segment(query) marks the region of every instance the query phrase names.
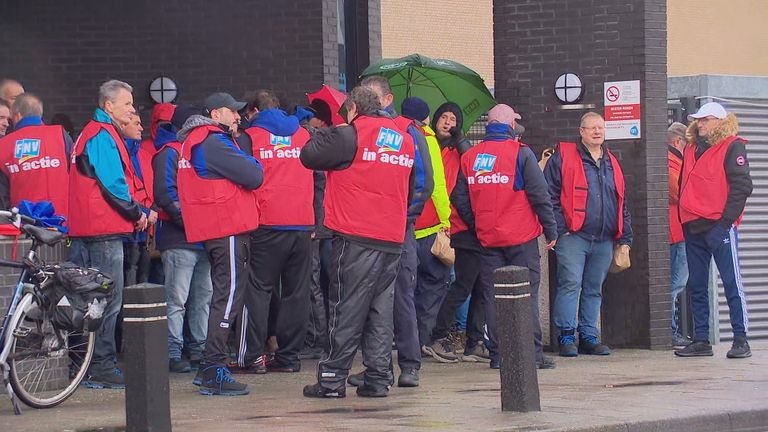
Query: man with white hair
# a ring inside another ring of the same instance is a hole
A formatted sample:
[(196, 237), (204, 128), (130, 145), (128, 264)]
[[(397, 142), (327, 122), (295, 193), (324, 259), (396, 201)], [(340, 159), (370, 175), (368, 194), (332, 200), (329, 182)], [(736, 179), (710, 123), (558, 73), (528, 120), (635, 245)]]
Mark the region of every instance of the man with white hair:
[(92, 120), (85, 126), (71, 153), (69, 216), (70, 237), (74, 240), (70, 259), (80, 265), (96, 268), (110, 275), (114, 280), (114, 295), (106, 309), (102, 326), (97, 332), (93, 358), (84, 384), (92, 388), (124, 388), (124, 380), (121, 371), (116, 366), (115, 326), (122, 302), (123, 278), (123, 252), (122, 239), (132, 233), (146, 229), (147, 219), (135, 197), (145, 188), (139, 177), (135, 175), (119, 128), (130, 121), (135, 112), (131, 86), (121, 81), (113, 80), (103, 83), (99, 90), (99, 105)]
[(17, 97), (25, 92), (24, 88), (18, 81), (11, 79), (2, 79), (0, 82), (0, 99), (6, 102), (11, 108), (13, 105)]
[(727, 354), (727, 358), (746, 358), (752, 356), (747, 339), (748, 323), (746, 303), (738, 259), (738, 226), (743, 214), (747, 198), (751, 195), (753, 188), (746, 151), (745, 140), (737, 136), (738, 122), (735, 116), (717, 102), (705, 103), (696, 113), (689, 116), (690, 123), (687, 135), (689, 141), (684, 150), (679, 206), (679, 213), (684, 232), (689, 273), (688, 287), (691, 297), (694, 321), (694, 341), (684, 348), (674, 352), (679, 357), (713, 356), (709, 338), (709, 318), (710, 308), (708, 284), (711, 260), (714, 259), (723, 283), (729, 309), (734, 338), (732, 347)]

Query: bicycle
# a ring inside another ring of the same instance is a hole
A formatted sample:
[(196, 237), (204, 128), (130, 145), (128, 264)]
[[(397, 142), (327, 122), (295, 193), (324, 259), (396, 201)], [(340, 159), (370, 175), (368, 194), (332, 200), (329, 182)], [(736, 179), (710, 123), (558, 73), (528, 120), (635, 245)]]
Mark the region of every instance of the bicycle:
[(21, 414), (20, 401), (33, 408), (50, 408), (60, 404), (74, 393), (86, 373), (93, 354), (95, 335), (95, 328), (85, 328), (81, 323), (80, 330), (73, 330), (63, 323), (61, 317), (71, 315), (65, 312), (74, 307), (69, 300), (71, 293), (63, 292), (56, 282), (56, 273), (61, 267), (57, 265), (47, 265), (39, 257), (37, 251), (40, 245), (53, 246), (65, 240), (65, 234), (34, 226), (35, 220), (19, 214), (17, 208), (10, 211), (0, 211), (0, 215), (10, 219), (15, 226), (32, 239), (31, 247), (21, 262), (0, 259), (0, 266), (20, 269), (21, 273), (14, 289), (0, 332), (0, 368), (2, 372), (3, 384), (12, 402), (15, 415)]

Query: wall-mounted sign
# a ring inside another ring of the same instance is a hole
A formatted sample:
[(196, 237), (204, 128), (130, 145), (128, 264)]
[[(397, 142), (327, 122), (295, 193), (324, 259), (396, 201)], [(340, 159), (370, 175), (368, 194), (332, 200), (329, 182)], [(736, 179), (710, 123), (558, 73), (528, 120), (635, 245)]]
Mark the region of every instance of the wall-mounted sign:
[(632, 81), (604, 82), (604, 102), (605, 110), (604, 114), (605, 122), (605, 140), (628, 139), (636, 139), (641, 137), (640, 80), (634, 80)]
[(582, 82), (579, 76), (571, 72), (562, 74), (558, 77), (555, 83), (554, 88), (556, 98), (562, 103), (567, 104), (572, 104), (577, 102), (582, 98), (584, 91)]
[(157, 103), (172, 103), (176, 98), (178, 94), (178, 89), (175, 82), (170, 77), (160, 76), (152, 81), (149, 88), (150, 97)]

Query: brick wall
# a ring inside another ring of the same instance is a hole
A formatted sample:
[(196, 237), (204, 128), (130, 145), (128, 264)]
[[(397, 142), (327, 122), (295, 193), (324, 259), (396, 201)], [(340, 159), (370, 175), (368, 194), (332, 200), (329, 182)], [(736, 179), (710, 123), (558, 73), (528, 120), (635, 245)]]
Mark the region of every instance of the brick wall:
[(146, 122), (152, 105), (148, 92), (150, 81), (161, 74), (173, 77), (180, 89), (178, 102), (197, 102), (213, 91), (227, 91), (240, 98), (248, 88), (272, 87), (284, 96), (289, 104), (304, 101), (304, 93), (316, 89), (325, 81), (334, 86), (338, 86), (338, 50), (336, 46), (336, 0), (248, 1), (226, 0), (214, 2), (175, 0), (159, 2), (140, 0), (129, 2), (109, 2), (90, 0), (71, 2), (45, 0), (30, 2), (2, 2), (0, 20), (0, 75), (20, 79), (27, 90), (38, 93), (44, 100), (46, 119), (58, 112), (69, 114), (78, 128), (84, 124), (96, 105), (98, 87), (104, 80), (116, 78), (134, 85), (136, 103)]
[(604, 288), (602, 323), (603, 338), (609, 343), (620, 346), (661, 347), (669, 343), (670, 316), (666, 153), (665, 142), (666, 120), (666, 0), (523, 0), (512, 2), (497, 0), (494, 4), (494, 48), (496, 97), (499, 102), (511, 103), (522, 115), (522, 122), (526, 127), (525, 139), (538, 153), (546, 146), (554, 146), (559, 140), (577, 140), (579, 121), (585, 110), (558, 110), (553, 88), (556, 77), (567, 71), (580, 74), (585, 86), (584, 103), (595, 104), (598, 112), (603, 110), (603, 82), (640, 79), (641, 83), (642, 121), (642, 139), (613, 141), (608, 144), (620, 160), (626, 176), (628, 204), (633, 217), (635, 243), (632, 249), (632, 268), (618, 275), (610, 276)]
[(492, 13), (493, 0), (424, 0), (417, 2), (409, 0), (387, 0), (381, 2), (381, 46), (382, 56), (386, 58), (395, 58), (417, 53), (431, 57), (446, 58), (457, 61), (473, 69), (485, 80), (485, 84), (490, 88), (494, 88), (494, 65)]

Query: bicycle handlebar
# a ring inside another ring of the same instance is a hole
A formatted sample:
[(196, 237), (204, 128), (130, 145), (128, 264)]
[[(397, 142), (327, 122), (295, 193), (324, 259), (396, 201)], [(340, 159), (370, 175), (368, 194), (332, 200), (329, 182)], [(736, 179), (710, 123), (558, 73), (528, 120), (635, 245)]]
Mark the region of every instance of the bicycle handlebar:
[(22, 223), (34, 225), (37, 221), (33, 218), (20, 214), (18, 208), (14, 207), (10, 211), (6, 210), (0, 210), (0, 215), (10, 219), (12, 224), (18, 228), (20, 228)]

